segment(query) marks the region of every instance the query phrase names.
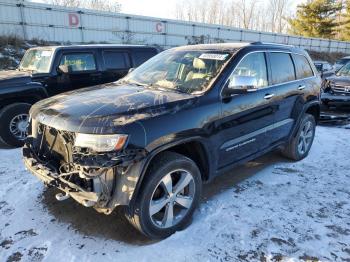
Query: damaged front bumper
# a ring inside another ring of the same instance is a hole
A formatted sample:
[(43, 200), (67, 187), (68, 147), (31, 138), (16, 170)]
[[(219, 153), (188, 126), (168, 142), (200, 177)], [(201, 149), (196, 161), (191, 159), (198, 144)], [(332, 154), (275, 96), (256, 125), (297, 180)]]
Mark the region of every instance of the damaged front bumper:
[[(92, 207), (101, 213), (110, 214), (116, 206), (123, 205), (128, 205), (132, 198), (142, 170), (144, 162), (144, 155), (134, 157), (132, 161), (128, 156), (126, 161), (120, 160), (118, 165), (106, 168), (104, 166), (105, 175), (101, 176), (91, 177), (85, 180), (92, 186), (84, 187), (69, 180), (69, 176), (74, 175), (79, 177), (79, 169), (69, 173), (62, 173), (48, 163), (41, 160), (27, 143), (23, 148), (23, 158), (26, 168), (46, 185), (50, 187), (55, 187), (65, 193), (65, 196), (58, 197), (58, 199), (64, 199), (71, 197), (81, 204), (87, 207)], [(91, 169), (95, 170), (96, 166)], [(83, 177), (78, 179), (84, 180)], [(85, 166), (84, 169), (89, 168)]]
[(330, 93), (326, 92), (328, 93), (322, 93), (321, 97), (321, 101), (328, 104), (341, 105), (350, 105), (350, 93), (348, 94), (334, 94)]
[(34, 155), (34, 154), (28, 146), (24, 146), (22, 150), (23, 150), (23, 157), (24, 163), (27, 169), (34, 175), (42, 181), (43, 181), (45, 185), (55, 187), (59, 189), (67, 194), (83, 205), (88, 207), (93, 206), (99, 201), (100, 195), (99, 193), (86, 191), (77, 185), (66, 180), (55, 170), (47, 164), (41, 163)]

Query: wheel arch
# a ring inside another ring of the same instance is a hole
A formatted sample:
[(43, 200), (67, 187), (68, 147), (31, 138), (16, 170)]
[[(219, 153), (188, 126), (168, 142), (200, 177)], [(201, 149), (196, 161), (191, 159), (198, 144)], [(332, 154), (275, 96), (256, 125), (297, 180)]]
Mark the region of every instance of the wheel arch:
[(305, 108), (304, 113), (307, 113), (313, 115), (315, 119), (316, 123), (318, 123), (320, 116), (320, 104), (318, 103), (312, 103), (308, 104)]
[(317, 124), (320, 117), (320, 101), (316, 100), (308, 102), (304, 105), (301, 111), (298, 111), (301, 113), (298, 113), (298, 117), (295, 118), (295, 123), (294, 128), (293, 128), (289, 138), (288, 141), (289, 142), (296, 134), (303, 116), (306, 113), (313, 115), (315, 118), (316, 124)]
[(6, 86), (1, 90), (0, 95), (0, 110), (5, 107), (12, 104), (17, 103), (24, 103), (33, 104), (45, 98), (49, 97), (46, 89), (41, 83), (37, 82), (32, 82), (24, 84), (13, 86)]
[(27, 103), (32, 105), (37, 102), (41, 100), (42, 98), (38, 96), (15, 96), (17, 97), (12, 97), (4, 99), (5, 100), (0, 100), (0, 110), (9, 105), (17, 103)]
[(145, 161), (143, 165), (141, 170), (139, 179), (130, 202), (134, 201), (137, 196), (142, 185), (144, 180), (145, 175), (151, 163), (157, 156), (163, 152), (168, 151), (176, 152), (185, 156), (193, 160), (201, 171), (202, 181), (208, 181), (210, 178), (211, 169), (212, 169), (210, 156), (209, 151), (206, 144), (201, 137), (194, 137), (171, 143), (164, 145), (153, 150), (149, 155)]

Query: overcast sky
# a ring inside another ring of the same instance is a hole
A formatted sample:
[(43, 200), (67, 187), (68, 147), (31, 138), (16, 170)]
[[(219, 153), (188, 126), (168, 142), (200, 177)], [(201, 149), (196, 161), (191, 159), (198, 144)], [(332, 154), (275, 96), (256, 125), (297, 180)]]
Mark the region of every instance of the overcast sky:
[[(141, 15), (168, 18), (174, 18), (174, 9), (177, 2), (182, 2), (182, 0), (118, 0), (122, 5), (122, 12), (125, 13)], [(295, 10), (297, 5), (306, 1), (307, 0), (291, 0), (291, 9)], [(268, 2), (268, 0), (261, 0), (258, 2)], [(189, 1), (191, 0), (186, 0)]]

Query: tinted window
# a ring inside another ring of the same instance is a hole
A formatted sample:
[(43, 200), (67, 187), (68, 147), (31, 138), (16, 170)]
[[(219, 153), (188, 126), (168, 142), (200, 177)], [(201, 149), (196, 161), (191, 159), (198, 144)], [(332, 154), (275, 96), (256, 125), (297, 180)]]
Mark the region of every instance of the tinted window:
[(295, 76), (294, 67), (292, 60), (289, 54), (285, 53), (270, 53), (270, 58), (272, 74), (272, 82), (273, 84), (277, 84), (290, 81), (295, 80)]
[(132, 66), (137, 67), (155, 55), (155, 52), (153, 51), (148, 50), (144, 50), (142, 51), (133, 51), (132, 53), (134, 65)]
[(104, 51), (103, 53), (103, 57), (106, 69), (126, 69), (130, 68), (128, 57), (127, 53), (123, 52), (109, 51)]
[[(261, 51), (257, 53), (253, 53), (246, 56), (238, 65), (235, 69), (230, 78), (231, 85), (235, 85), (234, 81), (247, 81), (251, 82), (252, 78), (256, 84), (256, 87), (264, 87), (268, 85), (267, 72), (265, 56)], [(236, 76), (241, 76), (247, 79), (245, 80), (242, 77), (241, 80)]]
[(316, 63), (314, 64), (318, 72), (322, 72), (322, 71), (324, 67), (325, 66), (321, 63)]
[[(297, 78), (300, 79), (301, 79), (313, 76), (313, 72), (311, 67), (306, 57), (305, 57), (301, 55), (294, 55), (294, 59), (296, 70)], [(323, 70), (326, 64), (320, 64), (320, 70), (318, 71), (322, 71)]]
[(350, 59), (349, 59), (343, 58), (345, 59), (341, 59), (336, 62), (336, 64), (343, 65), (345, 65), (348, 61), (349, 63)]
[(345, 64), (339, 71), (338, 71), (336, 75), (341, 76), (349, 76), (350, 74), (350, 63)]
[(95, 62), (94, 55), (90, 53), (71, 53), (69, 54), (63, 54), (62, 59), (61, 57), (60, 65), (66, 65), (69, 67), (69, 71), (74, 72), (78, 72), (96, 70), (96, 66)]

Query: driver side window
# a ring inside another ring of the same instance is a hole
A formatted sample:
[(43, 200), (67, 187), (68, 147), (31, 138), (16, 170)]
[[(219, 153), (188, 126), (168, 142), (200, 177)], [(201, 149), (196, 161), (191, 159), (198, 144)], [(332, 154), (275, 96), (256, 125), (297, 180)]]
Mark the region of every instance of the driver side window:
[(267, 70), (266, 63), (265, 54), (262, 52), (253, 53), (249, 54), (240, 62), (231, 75), (229, 80), (233, 82), (237, 81), (237, 77), (241, 77), (247, 79), (249, 78), (250, 82), (255, 83), (255, 88), (260, 88), (268, 86)]
[(69, 67), (71, 72), (77, 72), (92, 71), (96, 70), (96, 67), (94, 55), (91, 53), (70, 53), (68, 54), (63, 54), (60, 63), (60, 65), (65, 65)]

